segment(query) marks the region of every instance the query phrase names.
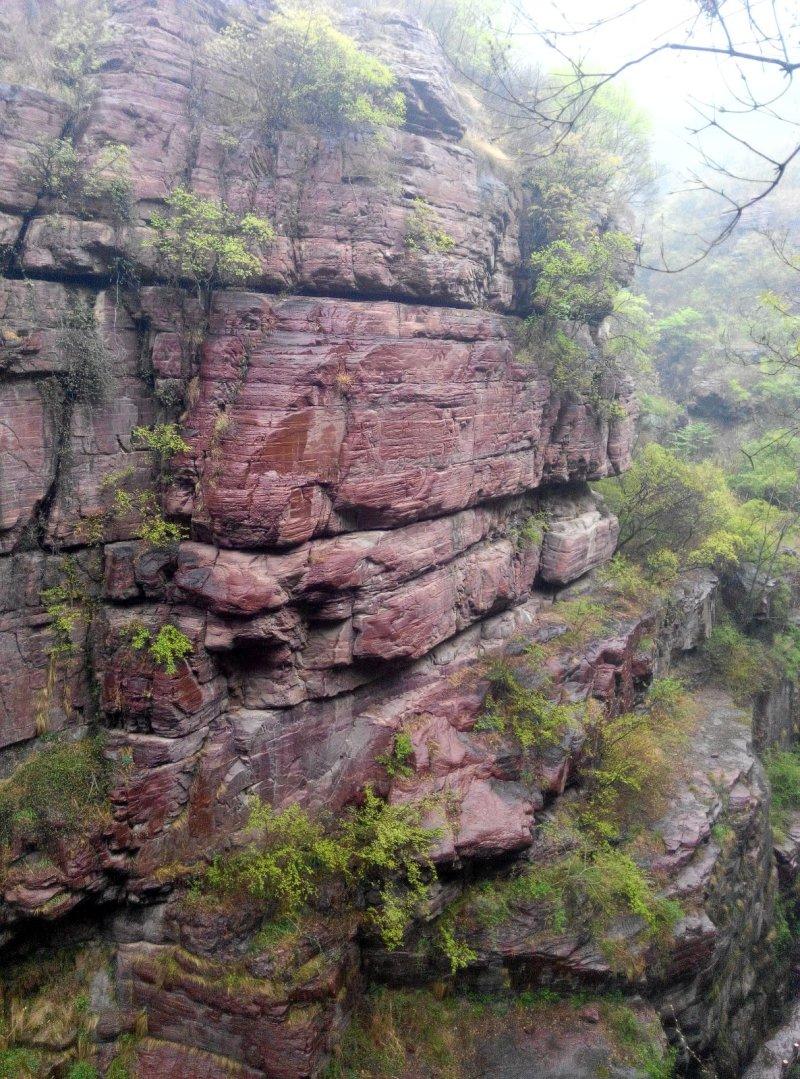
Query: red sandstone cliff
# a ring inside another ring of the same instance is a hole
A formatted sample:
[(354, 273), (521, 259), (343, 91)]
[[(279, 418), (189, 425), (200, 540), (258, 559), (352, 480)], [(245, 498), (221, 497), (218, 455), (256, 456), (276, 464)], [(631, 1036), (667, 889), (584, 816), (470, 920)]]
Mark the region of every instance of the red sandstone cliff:
[[(135, 206), (133, 223), (115, 224), (101, 204), (77, 214), (31, 185), (29, 160), (42, 136), (62, 136), (69, 123), (63, 102), (19, 85), (0, 87), (0, 235), (7, 269), (0, 283), (0, 768), (8, 777), (45, 734), (79, 736), (96, 721), (114, 768), (113, 815), (43, 852), (20, 842), (2, 867), (0, 921), (7, 939), (72, 915), (113, 916), (119, 999), (101, 1031), (110, 1043), (145, 1008), (151, 1037), (141, 1045), (137, 1074), (304, 1076), (320, 1067), (362, 978), (357, 945), (339, 932), (326, 941), (326, 964), (292, 986), (276, 990), (269, 956), (253, 961), (234, 1001), (223, 986), (226, 966), (241, 959), (239, 926), (192, 923), (173, 901), (172, 882), (183, 864), (218, 846), (241, 824), (246, 796), (337, 810), (372, 782), (394, 802), (446, 793), (449, 807), (434, 860), (449, 873), (531, 848), (536, 814), (569, 783), (581, 741), (557, 747), (534, 776), (509, 742), (472, 731), (486, 691), (482, 661), (523, 640), (541, 641), (563, 630), (553, 612), (554, 592), (611, 558), (617, 526), (585, 484), (628, 466), (633, 408), (627, 388), (612, 422), (575, 394), (555, 391), (542, 364), (515, 356), (525, 215), (523, 195), (462, 138), (467, 120), (429, 32), (401, 18), (360, 19), (357, 35), (392, 65), (407, 100), (407, 127), (389, 134), (380, 162), (358, 136), (320, 141), (282, 131), (269, 167), (252, 174), (248, 145), (231, 150), (195, 107), (205, 74), (202, 44), (227, 16), (222, 1), (116, 0), (95, 99), (69, 137), (87, 158), (109, 139), (130, 147)], [(192, 301), (158, 279), (148, 242), (148, 217), (179, 181), (206, 196), (233, 199), (246, 188), (251, 207), (274, 221), (278, 236), (249, 289), (216, 289), (202, 340), (186, 346)], [(671, 652), (697, 643), (704, 626), (677, 645), (655, 614), (623, 621), (552, 661), (552, 673), (568, 700), (593, 696), (615, 708), (629, 702), (655, 662), (638, 644), (658, 623)], [(108, 476), (125, 474), (131, 488), (152, 484), (152, 459), (132, 439), (133, 427), (178, 418), (189, 450), (176, 457), (163, 508), (188, 531), (186, 540), (154, 549), (136, 538), (137, 514), (111, 515)], [(46, 388), (67, 372), (61, 342), (64, 317), (77, 300), (90, 305), (114, 358), (112, 389), (103, 404), (56, 415)], [(532, 944), (528, 921), (520, 939), (478, 943), (482, 964), (492, 971), (522, 965), (596, 983), (611, 974), (584, 942)], [(701, 859), (685, 890), (702, 894), (718, 862), (703, 845), (718, 807), (709, 793), (708, 765), (703, 796), (665, 830), (673, 868)], [(75, 620), (71, 654), (53, 658), (54, 628), (41, 594), (61, 582), (66, 552), (92, 615)], [(190, 638), (194, 651), (170, 675), (130, 648), (133, 623), (155, 629), (168, 619)], [(410, 252), (404, 234), (413, 198), (424, 198), (455, 243), (445, 252)], [(724, 775), (751, 829), (761, 828), (759, 778), (741, 746)], [(676, 956), (726, 965), (732, 944), (698, 915), (687, 925)], [(377, 760), (400, 729), (412, 731), (415, 777), (390, 782)], [(372, 976), (391, 979), (415, 958), (370, 957)], [(704, 609), (709, 589), (702, 583), (682, 617)], [(524, 540), (526, 520), (544, 512), (547, 524)], [(697, 987), (676, 1004), (690, 1015), (701, 991)], [(724, 869), (739, 881), (747, 870), (734, 861)]]

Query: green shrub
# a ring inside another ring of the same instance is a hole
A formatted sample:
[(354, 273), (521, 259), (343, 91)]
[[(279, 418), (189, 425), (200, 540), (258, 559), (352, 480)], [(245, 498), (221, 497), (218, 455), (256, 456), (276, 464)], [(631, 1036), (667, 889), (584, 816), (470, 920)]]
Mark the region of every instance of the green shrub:
[(550, 321), (563, 321), (596, 324), (611, 313), (625, 273), (625, 267), (631, 263), (634, 252), (633, 242), (627, 235), (617, 232), (593, 233), (587, 230), (584, 234), (555, 240), (531, 255), (530, 262), (536, 282), (533, 294), (533, 304), (540, 316)]
[(747, 524), (739, 517), (737, 504), (721, 470), (707, 463), (695, 464), (683, 460), (662, 446), (650, 443), (642, 451), (629, 471), (614, 479), (600, 482), (597, 486), (621, 523), (618, 550), (631, 559), (643, 561), (656, 552), (665, 550), (673, 553), (685, 564), (712, 564), (716, 561), (736, 561), (747, 547)]
[(0, 784), (0, 843), (8, 845), (18, 839), (46, 848), (62, 836), (83, 832), (91, 820), (100, 817), (107, 807), (108, 771), (99, 739), (91, 738), (75, 742), (54, 742), (46, 745), (23, 762), (9, 778)]
[(257, 836), (241, 850), (219, 856), (196, 885), (200, 894), (248, 897), (262, 904), (268, 919), (294, 919), (328, 887), (344, 886), (350, 896), (375, 891), (379, 898), (377, 905), (368, 907), (364, 918), (378, 931), (387, 948), (399, 947), (415, 909), (429, 894), (425, 876), (433, 872), (427, 854), (438, 833), (421, 825), (422, 808), (410, 805), (389, 805), (366, 787), (362, 803), (329, 827), (310, 818), (298, 805), (277, 813), (260, 802), (251, 811), (249, 829)]
[(641, 567), (621, 555), (615, 555), (610, 562), (597, 571), (597, 578), (610, 592), (632, 604), (643, 605), (653, 601), (661, 592), (654, 580), (647, 577)]
[(175, 283), (188, 283), (195, 287), (200, 298), (207, 300), (209, 290), (224, 285), (242, 284), (258, 276), (262, 270), (259, 256), (275, 239), (275, 230), (270, 222), (251, 213), (239, 216), (225, 204), (200, 197), (184, 187), (178, 187), (165, 199), (166, 213), (153, 214), (149, 223), (154, 235), (149, 242), (155, 253), (157, 271)]
[(442, 951), (449, 964), (451, 973), (455, 975), (461, 970), (466, 968), (478, 958), (477, 953), (464, 941), (458, 937), (455, 929), (454, 920), (445, 916), (439, 922), (439, 943)]
[(352, 39), (335, 28), (327, 14), (296, 7), (275, 15), (262, 29), (233, 23), (209, 46), (216, 67), (225, 73), (225, 91), (216, 104), (218, 121), (229, 128), (272, 140), (281, 128), (306, 126), (321, 132), (336, 134), (351, 129), (401, 126), (405, 115), (404, 96), (396, 90), (395, 76), (385, 64), (361, 50)]
[(511, 532), (510, 536), (519, 550), (527, 550), (540, 547), (542, 543), (549, 518), (545, 512), (527, 514), (520, 525)]
[(0, 1079), (36, 1079), (41, 1074), (42, 1062), (42, 1057), (40, 1052), (27, 1048), (16, 1047), (0, 1049)]
[(89, 303), (76, 303), (62, 319), (56, 335), (56, 346), (60, 364), (65, 369), (56, 376), (63, 390), (68, 405), (96, 406), (105, 402), (110, 390), (113, 366), (113, 356), (102, 340), (97, 325), (94, 311)]
[(65, 558), (61, 561), (60, 571), (63, 576), (63, 582), (40, 592), (40, 601), (50, 619), (54, 642), (49, 654), (59, 656), (74, 653), (73, 634), (79, 621), (85, 620), (88, 602), (88, 597), (83, 586), (78, 580), (77, 569), (73, 561)]
[(82, 195), (86, 198), (108, 202), (113, 216), (118, 222), (125, 222), (130, 219), (132, 211), (132, 197), (133, 189), (131, 173), (131, 155), (130, 148), (123, 144), (111, 143), (103, 147), (97, 154), (91, 166), (87, 171), (82, 186)]
[(278, 813), (262, 803), (252, 809), (248, 829), (261, 833), (257, 841), (233, 853), (217, 857), (207, 871), (203, 885), (213, 892), (237, 895), (245, 894), (264, 904), (267, 916), (272, 919), (295, 919), (304, 906), (318, 894), (323, 883), (333, 875), (345, 873), (348, 861), (348, 852), (326, 833), (322, 825), (312, 819), (298, 806), (292, 806)]
[(82, 188), (82, 166), (80, 157), (71, 139), (53, 137), (43, 140), (31, 150), (26, 168), (26, 180), (43, 197), (70, 203), (79, 196)]
[[(545, 912), (550, 931), (557, 933), (580, 933), (588, 928), (601, 945), (619, 919), (635, 915), (643, 920), (642, 937), (645, 942), (659, 942), (665, 939), (683, 914), (679, 904), (658, 895), (653, 879), (625, 851), (574, 829), (572, 836), (574, 850), (545, 864), (528, 866), (519, 875), (479, 885), (470, 892), (459, 916), (467, 923), (476, 923), (486, 929), (503, 924), (521, 906), (535, 906)], [(625, 969), (632, 959), (624, 952), (608, 956), (613, 966)]]
[(739, 469), (731, 478), (731, 486), (746, 498), (762, 499), (786, 507), (797, 508), (800, 501), (800, 485), (798, 478), (800, 471), (800, 438), (785, 429), (775, 429), (767, 432), (758, 439), (745, 442), (742, 447), (743, 460)]
[(413, 252), (432, 252), (445, 253), (451, 250), (455, 244), (454, 238), (437, 225), (434, 209), (423, 198), (417, 197), (412, 201), (412, 209), (408, 216), (406, 224), (405, 243), (406, 248)]
[(189, 638), (173, 625), (168, 623), (161, 626), (154, 638), (145, 627), (136, 626), (131, 638), (131, 646), (138, 652), (146, 648), (155, 663), (169, 675), (176, 675), (178, 663), (193, 653), (194, 648)]
[(107, 202), (113, 218), (120, 223), (128, 221), (131, 214), (132, 183), (130, 157), (130, 149), (123, 144), (111, 143), (99, 149), (90, 160), (81, 155), (69, 138), (56, 137), (43, 140), (34, 147), (29, 156), (26, 169), (26, 181), (35, 188), (40, 197), (56, 200), (64, 211), (84, 214), (89, 208), (87, 200)]
[(587, 728), (586, 800), (580, 811), (580, 822), (584, 831), (604, 841), (616, 841), (631, 826), (654, 820), (662, 813), (674, 783), (674, 764), (676, 756), (685, 744), (693, 719), (683, 687), (677, 680), (669, 678), (654, 681), (643, 708), (611, 717), (596, 708)]
[(784, 627), (783, 632), (778, 633), (774, 636), (770, 650), (771, 658), (777, 668), (780, 675), (795, 682), (800, 680), (800, 627), (790, 625)]
[(765, 756), (765, 766), (771, 789), (770, 817), (773, 829), (778, 837), (785, 838), (791, 812), (800, 809), (800, 750), (783, 750), (773, 749)]
[(395, 734), (391, 752), (377, 757), (377, 762), (383, 766), (390, 778), (408, 778), (414, 774), (412, 762), (414, 754), (413, 744), (410, 734), (404, 730)]
[(703, 653), (713, 674), (727, 686), (737, 699), (746, 700), (756, 693), (766, 689), (774, 679), (775, 668), (765, 647), (760, 641), (746, 636), (730, 622), (723, 622), (714, 627), (703, 647)]
[(706, 421), (694, 421), (686, 424), (673, 433), (669, 441), (671, 449), (682, 459), (696, 460), (709, 453), (713, 446), (715, 435), (714, 429)]
[(191, 448), (181, 436), (175, 423), (167, 423), (148, 427), (136, 426), (132, 431), (132, 438), (137, 442), (146, 447), (154, 453), (160, 461), (165, 461), (174, 455), (180, 453), (189, 453)]
[(559, 645), (567, 647), (578, 646), (600, 633), (605, 625), (608, 610), (601, 604), (585, 598), (577, 598), (571, 600), (561, 601), (554, 605), (553, 612), (565, 622), (568, 628), (566, 633), (559, 638)]
[(549, 699), (542, 689), (527, 689), (522, 685), (513, 669), (503, 661), (493, 663), (487, 674), (492, 689), (485, 699), (483, 713), (476, 722), (473, 729), (477, 731), (511, 732), (525, 750), (542, 748), (558, 743), (575, 719), (574, 709)]
[(67, 1079), (99, 1079), (99, 1073), (94, 1065), (86, 1061), (79, 1061), (72, 1065), (67, 1073)]

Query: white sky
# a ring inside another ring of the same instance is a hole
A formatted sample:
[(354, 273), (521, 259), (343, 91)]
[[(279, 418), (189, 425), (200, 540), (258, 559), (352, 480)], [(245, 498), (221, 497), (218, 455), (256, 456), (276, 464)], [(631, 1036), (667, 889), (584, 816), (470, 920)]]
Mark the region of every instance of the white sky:
[[(711, 41), (708, 20), (699, 17), (696, 0), (571, 0), (526, 0), (537, 25), (554, 31), (587, 30), (574, 35), (560, 34), (558, 43), (570, 57), (586, 57), (590, 71), (609, 71), (663, 42), (686, 40), (691, 30), (694, 43)], [(637, 101), (650, 115), (653, 121), (656, 159), (682, 177), (699, 163), (688, 129), (700, 122), (692, 104), (709, 102), (741, 110), (734, 95), (742, 90), (742, 73), (730, 60), (671, 51), (660, 54), (625, 72), (625, 81)], [(779, 152), (792, 145), (798, 136), (797, 129), (762, 112), (754, 116), (721, 115), (737, 136), (756, 142), (761, 150)], [(745, 69), (752, 89), (771, 97), (786, 85), (776, 69), (748, 63)], [(739, 14), (742, 0), (725, 0), (722, 8), (738, 46), (750, 44), (750, 27)], [(783, 27), (794, 26), (793, 52), (800, 53), (797, 28), (800, 21), (800, 0), (776, 0)], [(558, 66), (558, 54), (530, 36), (531, 54), (548, 67)], [(794, 90), (775, 105), (780, 114), (800, 119), (800, 93)], [(704, 146), (728, 156), (737, 148), (728, 140), (723, 142), (712, 132), (704, 135)], [(766, 28), (771, 17), (772, 0), (752, 0), (751, 8)], [(589, 30), (601, 19), (612, 20)]]

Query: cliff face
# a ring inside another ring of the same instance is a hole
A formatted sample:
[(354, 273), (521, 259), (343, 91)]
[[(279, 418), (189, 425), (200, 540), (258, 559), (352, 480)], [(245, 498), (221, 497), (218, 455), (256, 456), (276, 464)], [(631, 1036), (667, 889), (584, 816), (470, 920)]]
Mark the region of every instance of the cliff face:
[[(609, 420), (578, 395), (556, 391), (542, 364), (517, 356), (526, 216), (523, 196), (490, 160), (470, 148), (463, 111), (431, 35), (407, 20), (361, 18), (351, 31), (392, 66), (407, 100), (407, 123), (378, 146), (358, 136), (327, 140), (281, 131), (268, 161), (253, 169), (253, 146), (227, 144), (196, 106), (208, 76), (202, 44), (226, 19), (225, 3), (116, 0), (92, 106), (76, 122), (56, 97), (17, 85), (0, 87), (0, 232), (6, 264), (0, 287), (0, 656), (0, 774), (12, 779), (39, 749), (99, 727), (111, 773), (108, 810), (43, 845), (18, 828), (2, 869), (0, 923), (10, 945), (52, 922), (64, 937), (87, 916), (116, 957), (90, 969), (106, 1063), (119, 1034), (138, 1028), (137, 1074), (291, 1076), (316, 1074), (365, 979), (420, 985), (443, 974), (412, 949), (363, 951), (346, 926), (320, 929), (322, 946), (290, 957), (249, 951), (254, 926), (187, 910), (174, 896), (182, 868), (223, 844), (243, 822), (247, 797), (337, 811), (370, 784), (396, 804), (446, 795), (447, 811), (429, 811), (441, 834), (432, 857), (445, 875), (434, 916), (480, 871), (534, 847), (536, 819), (570, 784), (582, 754), (579, 735), (548, 752), (534, 773), (517, 745), (474, 729), (486, 691), (486, 659), (559, 636), (559, 590), (611, 558), (618, 528), (585, 483), (628, 467), (634, 407), (625, 387)], [(760, 1022), (769, 987), (758, 957), (770, 932), (774, 876), (760, 771), (743, 737), (729, 741), (730, 702), (710, 700), (697, 736), (695, 774), (662, 824), (664, 854), (652, 866), (690, 906), (665, 969), (622, 979), (586, 938), (542, 936), (535, 910), (521, 911), (491, 939), (475, 939), (471, 978), (478, 987), (616, 985), (642, 993), (698, 1052), (710, 1051), (737, 1021)], [(248, 290), (216, 289), (203, 320), (194, 296), (158, 280), (147, 220), (180, 182), (205, 197), (240, 200), (275, 223), (277, 236)], [(549, 672), (570, 701), (594, 697), (612, 710), (629, 706), (646, 680), (705, 637), (711, 616), (715, 583), (692, 580), (671, 612), (623, 613), (577, 645), (552, 650)], [(132, 223), (116, 223), (103, 201), (76, 209), (33, 181), (30, 161), (46, 137), (67, 139), (87, 161), (109, 141), (129, 146), (135, 210)], [(113, 359), (112, 383), (99, 404), (70, 395), (70, 312), (89, 310)], [(148, 505), (113, 502), (119, 488), (153, 491), (187, 538), (163, 545), (137, 539)], [(178, 418), (184, 442), (162, 484), (132, 429)], [(192, 644), (171, 673), (131, 646), (132, 632), (177, 626)], [(423, 198), (454, 243), (445, 251), (412, 250), (406, 240), (415, 198)], [(381, 762), (401, 730), (411, 735), (414, 775), (390, 778)], [(724, 806), (734, 815), (735, 841), (724, 850), (709, 837)], [(53, 589), (71, 610), (66, 648), (52, 601)], [(752, 1046), (746, 1036), (720, 1054), (732, 1070)], [(149, 1038), (135, 1025), (144, 1010)]]
[[(139, 222), (182, 180), (203, 196), (231, 198), (247, 183), (249, 205), (272, 218), (278, 230), (255, 291), (216, 290), (201, 343), (188, 344), (197, 301), (156, 283), (126, 289), (126, 280), (151, 277), (147, 224), (114, 225), (97, 212), (79, 215), (30, 187), (30, 161), (42, 136), (63, 134), (65, 108), (39, 91), (5, 87), (1, 194), (9, 267), (2, 284), (4, 408), (3, 542), (7, 607), (3, 745), (28, 749), (38, 730), (78, 730), (91, 714), (90, 686), (100, 686), (99, 713), (113, 753), (132, 758), (114, 831), (114, 871), (138, 881), (162, 854), (176, 819), (193, 826), (199, 796), (218, 825), (247, 790), (281, 804), (293, 800), (342, 804), (376, 774), (374, 761), (404, 717), (426, 710), (447, 728), (455, 709), (445, 690), (448, 664), (473, 658), (489, 617), (531, 602), (538, 581), (563, 584), (610, 557), (616, 528), (580, 484), (626, 466), (630, 420), (603, 421), (581, 400), (554, 392), (543, 370), (514, 358), (514, 275), (519, 267), (520, 196), (458, 140), (465, 127), (444, 67), (426, 32), (399, 20), (364, 32), (391, 59), (409, 101), (407, 129), (389, 134), (376, 169), (374, 146), (281, 133), (273, 168), (254, 180), (244, 171), (248, 147), (222, 153), (219, 132), (192, 111), (202, 74), (200, 45), (217, 25), (218, 10), (133, 2), (116, 6), (95, 100), (72, 138), (78, 153), (89, 156), (111, 138), (128, 146)], [(191, 540), (155, 550), (136, 540), (137, 515), (110, 515), (109, 477), (152, 488), (151, 455), (132, 440), (132, 428), (175, 416), (190, 450), (176, 458), (163, 504), (190, 529)], [(54, 412), (45, 389), (69, 375), (64, 319), (79, 302), (92, 309), (113, 354), (113, 384), (102, 404)], [(63, 554), (69, 552), (95, 601), (91, 638), (64, 662), (49, 662), (50, 634), (39, 594), (57, 582)], [(192, 638), (194, 655), (169, 677), (132, 655), (121, 632), (135, 619), (157, 627), (169, 617)], [(410, 199), (424, 197), (456, 241), (448, 253), (411, 252), (405, 242)], [(53, 901), (59, 887), (52, 882), (11, 898), (8, 915)], [(554, 526), (535, 543), (519, 542), (524, 519), (548, 506)], [(529, 826), (530, 806), (519, 809), (514, 844)]]

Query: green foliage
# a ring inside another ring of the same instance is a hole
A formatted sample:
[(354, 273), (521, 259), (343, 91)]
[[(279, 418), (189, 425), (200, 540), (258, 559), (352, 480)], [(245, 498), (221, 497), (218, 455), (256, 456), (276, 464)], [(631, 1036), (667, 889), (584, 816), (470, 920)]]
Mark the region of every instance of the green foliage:
[(694, 421), (686, 424), (675, 431), (670, 438), (670, 447), (681, 459), (696, 460), (708, 454), (712, 448), (715, 434), (711, 425), (704, 421)]
[(27, 165), (26, 178), (41, 196), (61, 204), (58, 208), (68, 212), (85, 213), (90, 209), (91, 202), (107, 203), (113, 218), (121, 223), (129, 219), (131, 211), (132, 184), (129, 147), (113, 143), (101, 148), (91, 159), (81, 155), (69, 138), (55, 137), (42, 140), (31, 151)]
[(149, 242), (155, 253), (157, 271), (173, 281), (190, 283), (201, 293), (219, 286), (241, 284), (258, 276), (261, 271), (260, 253), (274, 240), (275, 232), (270, 222), (252, 214), (238, 215), (225, 204), (200, 197), (184, 187), (176, 187), (166, 199), (166, 214), (153, 214), (149, 222), (154, 234)]
[(101, 816), (107, 805), (108, 771), (99, 739), (92, 738), (74, 742), (51, 742), (25, 760), (8, 779), (0, 783), (0, 843), (6, 846), (20, 842), (46, 848), (65, 835), (82, 834), (91, 820)]
[[(557, 933), (580, 932), (588, 927), (601, 945), (620, 919), (631, 916), (641, 918), (643, 943), (665, 940), (683, 913), (679, 905), (658, 895), (653, 879), (625, 851), (578, 831), (573, 832), (573, 849), (560, 858), (538, 865), (529, 866), (516, 876), (479, 885), (468, 897), (460, 915), (467, 923), (476, 922), (485, 928), (500, 925), (521, 906), (539, 908), (546, 917), (548, 930)], [(625, 969), (632, 958), (622, 954), (609, 954), (611, 965)]]
[(642, 392), (639, 396), (641, 415), (652, 419), (673, 422), (680, 413), (680, 407), (668, 398), (657, 394)]
[(747, 498), (762, 499), (783, 507), (800, 508), (800, 488), (798, 478), (800, 471), (800, 438), (785, 429), (775, 429), (767, 432), (759, 438), (742, 444), (742, 452), (744, 459), (740, 468), (732, 477), (730, 481), (735, 490)]
[(46, 5), (20, 5), (19, 20), (11, 18), (9, 46), (0, 65), (4, 80), (32, 85), (55, 94), (68, 101), (75, 114), (89, 104), (98, 87), (97, 75), (100, 65), (100, 49), (110, 41), (108, 0), (54, 0)]
[(567, 647), (577, 647), (601, 631), (606, 621), (607, 611), (604, 605), (582, 597), (570, 600), (560, 601), (554, 606), (554, 613), (564, 621), (568, 628), (567, 632), (559, 638), (560, 645)]
[[(396, 990), (381, 987), (368, 992), (355, 1014), (325, 1075), (325, 1079), (392, 1079), (421, 1076), (451, 1079), (482, 1075), (485, 1071), (485, 1045), (506, 1041), (511, 1031), (525, 1031), (533, 1045), (545, 1045), (553, 1031), (574, 1029), (580, 1023), (579, 1012), (589, 1004), (596, 1006), (613, 1052), (608, 1073), (644, 1073), (654, 1079), (672, 1079), (672, 1053), (663, 1051), (661, 1024), (640, 1020), (631, 1007), (614, 995), (575, 994), (567, 997), (546, 986), (506, 995), (449, 994), (444, 996), (430, 989)], [(598, 1064), (598, 1075), (607, 1073), (604, 1066)]]
[(99, 1073), (94, 1065), (86, 1061), (79, 1061), (72, 1065), (67, 1074), (67, 1079), (99, 1079)]
[(167, 521), (159, 510), (153, 506), (153, 498), (145, 495), (139, 499), (143, 517), (136, 533), (137, 537), (153, 548), (162, 548), (178, 542), (186, 536), (186, 530), (183, 526)]
[(252, 810), (249, 827), (257, 836), (242, 849), (218, 857), (198, 884), (201, 892), (254, 899), (264, 905), (266, 916), (275, 919), (296, 918), (308, 904), (338, 884), (354, 894), (375, 889), (379, 897), (378, 905), (367, 908), (366, 921), (378, 931), (386, 947), (399, 948), (414, 910), (428, 895), (425, 877), (433, 871), (426, 854), (438, 833), (421, 825), (421, 807), (409, 805), (388, 805), (368, 787), (363, 793), (363, 802), (330, 827), (311, 819), (298, 805), (277, 813), (260, 802)]
[[(614, 420), (624, 412), (616, 396), (626, 373), (648, 369), (656, 330), (645, 298), (626, 289), (636, 253), (632, 239), (616, 226), (628, 197), (649, 175), (646, 125), (625, 94), (607, 89), (598, 93), (585, 113), (574, 119), (574, 128), (561, 139), (551, 155), (543, 154), (525, 174), (532, 191), (534, 246), (530, 264), (533, 273), (532, 314), (525, 324), (523, 355), (548, 364), (556, 387), (588, 398), (601, 419)], [(553, 94), (560, 93), (557, 79)]]
[(61, 560), (60, 569), (63, 578), (62, 582), (40, 592), (40, 601), (51, 622), (51, 630), (54, 640), (49, 654), (57, 656), (71, 655), (74, 651), (73, 634), (78, 622), (85, 619), (88, 598), (84, 588), (78, 579), (77, 568), (72, 560), (66, 558)]
[[(650, 125), (646, 114), (639, 109), (628, 92), (619, 86), (609, 85), (600, 89), (579, 116), (573, 118), (571, 130), (559, 135), (558, 144), (551, 154), (535, 155), (526, 175), (534, 194), (534, 224), (549, 238), (577, 236), (594, 228), (596, 222), (612, 222), (623, 215), (631, 201), (651, 185), (655, 176), (650, 153)], [(553, 91), (570, 95), (569, 76), (552, 76)], [(529, 147), (512, 143), (512, 149), (524, 155)]]
[(189, 453), (191, 448), (180, 435), (177, 426), (173, 423), (159, 424), (149, 428), (139, 426), (134, 428), (132, 432), (133, 439), (151, 450), (161, 461), (165, 461), (174, 455), (180, 453)]
[(486, 675), (492, 688), (485, 700), (483, 713), (474, 726), (475, 731), (511, 732), (524, 749), (539, 749), (558, 743), (575, 720), (574, 708), (549, 700), (541, 688), (530, 689), (523, 686), (513, 669), (506, 662), (494, 662)]
[(663, 810), (674, 781), (674, 761), (686, 740), (692, 721), (682, 685), (675, 678), (656, 679), (651, 686), (644, 705), (635, 711), (611, 717), (598, 710), (587, 726), (587, 754), (586, 799), (578, 814), (583, 831), (604, 841), (617, 841), (631, 826), (654, 820)]
[(463, 940), (457, 936), (453, 919), (445, 916), (439, 922), (439, 943), (442, 951), (449, 964), (452, 976), (456, 974), (461, 970), (465, 969), (478, 958), (477, 953)]
[(743, 517), (721, 470), (708, 463), (695, 464), (683, 460), (662, 446), (651, 444), (645, 447), (628, 472), (612, 480), (603, 481), (597, 485), (620, 522), (619, 550), (632, 559), (645, 560), (657, 551), (670, 550), (686, 564), (713, 564), (735, 563), (746, 551), (750, 535), (756, 522)]
[(216, 119), (231, 130), (244, 131), (271, 141), (282, 128), (302, 126), (324, 133), (339, 134), (349, 130), (401, 126), (405, 115), (405, 99), (397, 90), (394, 75), (385, 64), (361, 50), (352, 39), (337, 29), (325, 13), (297, 8), (286, 9), (260, 28), (237, 24), (227, 27), (209, 47), (216, 66), (225, 73), (225, 94)]
[(772, 660), (775, 664), (781, 676), (789, 679), (794, 682), (800, 681), (800, 627), (793, 625), (784, 626), (783, 632), (776, 633), (773, 638), (770, 651)]
[(528, 514), (522, 521), (520, 525), (510, 532), (510, 536), (518, 549), (523, 550), (530, 550), (541, 546), (548, 520), (548, 515), (543, 512)]
[(681, 378), (687, 378), (695, 366), (700, 363), (713, 342), (707, 319), (701, 312), (691, 307), (683, 307), (671, 312), (657, 321), (656, 327), (657, 337), (654, 349), (656, 364), (666, 385), (677, 389)]
[(108, 203), (113, 217), (120, 222), (126, 222), (131, 218), (133, 189), (131, 173), (131, 155), (129, 147), (122, 144), (111, 143), (103, 147), (95, 157), (83, 180), (82, 191), (84, 198)]
[(434, 209), (421, 196), (412, 200), (412, 208), (406, 221), (405, 245), (407, 249), (413, 252), (432, 252), (445, 253), (451, 250), (455, 244), (454, 238), (437, 225)]
[(800, 753), (797, 749), (785, 750), (773, 749), (767, 753), (764, 761), (771, 790), (770, 818), (773, 829), (777, 837), (785, 838), (791, 813), (800, 809)]
[(14, 1047), (0, 1049), (0, 1079), (34, 1079), (41, 1073), (42, 1058), (40, 1053), (30, 1048)]
[(136, 627), (131, 638), (131, 645), (137, 652), (146, 649), (156, 664), (170, 676), (177, 674), (178, 664), (192, 654), (194, 648), (189, 638), (172, 624), (163, 624), (154, 638), (144, 627)]
[(252, 844), (230, 854), (217, 857), (207, 871), (203, 885), (213, 892), (236, 895), (247, 895), (265, 904), (267, 916), (272, 919), (296, 918), (304, 906), (317, 895), (326, 879), (344, 872), (348, 863), (348, 852), (326, 833), (322, 825), (312, 819), (298, 806), (291, 806), (279, 813), (260, 802), (251, 811), (249, 829), (259, 833), (258, 839)]
[(62, 318), (56, 335), (56, 347), (60, 370), (56, 377), (63, 392), (67, 408), (76, 405), (94, 407), (104, 403), (110, 391), (113, 363), (113, 357), (100, 336), (93, 307), (88, 303), (76, 302)]
[(383, 766), (390, 778), (410, 778), (414, 773), (413, 762), (414, 752), (411, 735), (405, 731), (400, 731), (394, 735), (393, 743), (391, 752), (377, 757), (377, 762)]
[(730, 622), (720, 622), (712, 631), (703, 647), (703, 653), (713, 674), (729, 688), (737, 699), (747, 700), (754, 694), (767, 688), (774, 679), (775, 671), (768, 651), (762, 642), (746, 636)]
[(27, 165), (26, 178), (41, 196), (66, 202), (70, 202), (78, 196), (82, 187), (81, 168), (81, 159), (71, 140), (63, 138), (48, 138), (36, 145), (31, 152)]
[(530, 262), (535, 275), (533, 303), (540, 316), (548, 320), (578, 322), (596, 325), (614, 310), (614, 303), (625, 275), (625, 267), (633, 259), (633, 244), (629, 237), (619, 232), (611, 231), (606, 233), (590, 234), (555, 240), (532, 254)]
[[(615, 555), (612, 560), (598, 571), (597, 578), (606, 589), (627, 602), (638, 606), (653, 601), (662, 591), (654, 577), (646, 575), (642, 567), (621, 555)], [(659, 552), (662, 568), (667, 569), (664, 565), (663, 552)]]

